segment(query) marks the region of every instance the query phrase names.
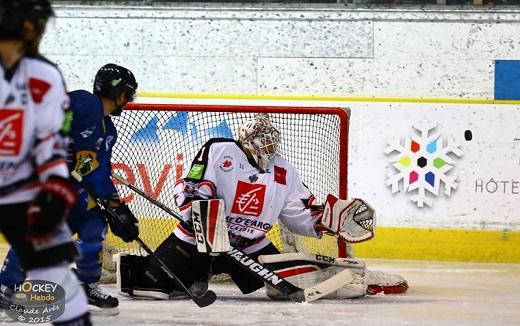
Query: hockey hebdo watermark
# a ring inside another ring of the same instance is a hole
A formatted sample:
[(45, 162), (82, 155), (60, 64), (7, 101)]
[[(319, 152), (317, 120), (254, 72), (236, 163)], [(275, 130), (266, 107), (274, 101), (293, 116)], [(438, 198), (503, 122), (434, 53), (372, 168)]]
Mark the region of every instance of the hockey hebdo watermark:
[(27, 280), (21, 283), (16, 283), (11, 285), (6, 289), (4, 294), (6, 301), (5, 311), (8, 316), (19, 322), (34, 324), (51, 322), (59, 317), (64, 313), (65, 307), (65, 291), (61, 286), (53, 282), (41, 280)]

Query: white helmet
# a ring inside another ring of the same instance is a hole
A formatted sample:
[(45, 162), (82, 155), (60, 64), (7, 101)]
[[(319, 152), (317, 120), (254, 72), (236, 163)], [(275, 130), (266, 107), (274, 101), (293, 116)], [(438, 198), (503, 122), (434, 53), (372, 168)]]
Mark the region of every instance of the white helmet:
[(254, 119), (247, 121), (240, 126), (238, 134), (238, 140), (242, 145), (245, 148), (251, 153), (258, 165), (262, 170), (266, 169), (269, 162), (277, 153), (278, 146), (280, 142), (280, 132), (271, 122), (268, 114), (262, 113), (264, 114), (257, 114)]

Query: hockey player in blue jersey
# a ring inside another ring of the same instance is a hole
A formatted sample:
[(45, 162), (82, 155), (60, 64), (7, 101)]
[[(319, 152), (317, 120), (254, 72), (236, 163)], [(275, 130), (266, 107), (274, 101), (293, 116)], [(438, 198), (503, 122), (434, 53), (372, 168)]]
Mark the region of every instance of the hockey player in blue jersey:
[[(68, 222), (70, 229), (78, 235), (76, 243), (82, 255), (76, 261), (76, 273), (87, 295), (89, 304), (93, 313), (97, 310), (106, 315), (117, 314), (118, 299), (102, 292), (97, 286), (101, 276), (101, 252), (107, 231), (107, 222), (103, 212), (91, 196), (105, 200), (122, 219), (123, 223), (109, 221), (112, 232), (127, 242), (133, 241), (138, 235), (137, 221), (127, 206), (120, 201), (118, 193), (110, 177), (112, 148), (117, 139), (117, 132), (110, 116), (119, 116), (125, 105), (134, 99), (137, 83), (131, 71), (115, 64), (107, 64), (97, 71), (94, 83), (94, 94), (84, 90), (79, 90), (69, 93), (73, 115), (70, 137), (69, 154), (69, 168), (75, 176), (80, 176), (81, 181), (73, 180), (79, 196), (78, 203), (73, 207)], [(6, 285), (25, 279), (25, 274), (21, 269), (16, 253), (11, 249), (7, 256), (0, 274), (0, 283)]]

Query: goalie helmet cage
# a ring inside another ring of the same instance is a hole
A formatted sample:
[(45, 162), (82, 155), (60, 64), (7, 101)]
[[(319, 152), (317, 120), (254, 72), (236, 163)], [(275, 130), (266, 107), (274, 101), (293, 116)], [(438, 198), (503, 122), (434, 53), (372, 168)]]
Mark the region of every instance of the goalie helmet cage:
[[(305, 183), (321, 203), (325, 201), (327, 194), (331, 193), (345, 199), (347, 195), (348, 144), (349, 110), (341, 108), (226, 105), (201, 105), (132, 103), (128, 105), (120, 116), (113, 119), (118, 131), (118, 139), (113, 149), (112, 169), (132, 183), (177, 212), (172, 192), (175, 183), (188, 168), (200, 148), (209, 138), (220, 137), (236, 139), (236, 133), (240, 125), (258, 113), (268, 113), (271, 119), (281, 132), (280, 155), (296, 167)], [(123, 186), (117, 186), (121, 196), (140, 221), (140, 235), (144, 242), (154, 249), (172, 232), (177, 223), (161, 210)], [(344, 243), (338, 243), (335, 238), (325, 235), (320, 240), (292, 234), (281, 225), (275, 225), (268, 235), (273, 243), (283, 252), (296, 251), (344, 257), (349, 250)], [(104, 263), (111, 263), (110, 255), (119, 252), (141, 253), (136, 243), (127, 244), (109, 233), (105, 247)]]

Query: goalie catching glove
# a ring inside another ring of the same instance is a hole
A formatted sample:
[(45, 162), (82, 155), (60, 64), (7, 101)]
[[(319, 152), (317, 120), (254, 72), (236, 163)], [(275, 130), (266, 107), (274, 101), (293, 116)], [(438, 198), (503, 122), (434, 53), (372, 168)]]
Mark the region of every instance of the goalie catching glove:
[(356, 198), (344, 200), (338, 199), (334, 195), (328, 194), (322, 216), (315, 228), (318, 232), (323, 231), (327, 232), (339, 237), (344, 240), (352, 243), (365, 241), (370, 239), (374, 236), (375, 224), (375, 213), (374, 209), (362, 200)]

